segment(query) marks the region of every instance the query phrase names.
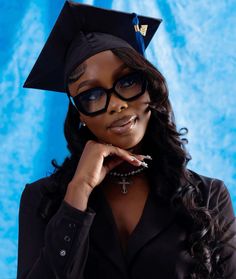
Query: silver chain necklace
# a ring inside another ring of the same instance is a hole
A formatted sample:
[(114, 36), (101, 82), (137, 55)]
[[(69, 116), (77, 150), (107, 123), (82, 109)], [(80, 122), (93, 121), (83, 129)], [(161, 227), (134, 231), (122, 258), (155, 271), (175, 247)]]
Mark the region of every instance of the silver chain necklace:
[(110, 172), (109, 175), (111, 176), (118, 177), (119, 179), (118, 184), (121, 185), (121, 193), (123, 194), (127, 194), (128, 192), (127, 185), (130, 185), (132, 182), (128, 179), (130, 176), (134, 176), (134, 175), (139, 173), (143, 171), (146, 167), (142, 167), (136, 170), (131, 171), (127, 173)]

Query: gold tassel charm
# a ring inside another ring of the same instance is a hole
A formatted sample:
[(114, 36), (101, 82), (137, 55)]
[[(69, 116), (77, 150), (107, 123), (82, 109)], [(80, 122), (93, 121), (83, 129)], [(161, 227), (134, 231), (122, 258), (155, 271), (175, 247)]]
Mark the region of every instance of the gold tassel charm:
[(134, 25), (135, 32), (139, 32), (143, 35), (141, 36), (146, 36), (147, 31), (148, 27), (148, 25), (141, 25), (140, 29), (139, 26), (140, 25)]

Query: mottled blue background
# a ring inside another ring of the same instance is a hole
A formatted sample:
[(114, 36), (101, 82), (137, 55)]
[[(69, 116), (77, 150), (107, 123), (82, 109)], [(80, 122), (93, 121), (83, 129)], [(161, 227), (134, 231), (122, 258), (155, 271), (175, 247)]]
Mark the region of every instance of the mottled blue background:
[[(189, 142), (188, 148), (193, 158), (190, 164), (192, 169), (202, 174), (223, 179), (228, 187), (236, 210), (236, 147), (235, 143), (236, 129), (236, 99), (235, 95), (236, 83), (235, 75), (236, 63), (236, 8), (235, 1), (225, 0), (177, 0), (149, 0), (137, 1), (118, 0), (114, 1), (84, 1), (84, 3), (93, 4), (102, 7), (118, 9), (163, 18), (163, 22), (147, 52), (147, 57), (160, 69), (167, 79), (169, 86), (171, 98), (176, 116), (178, 127), (185, 126), (189, 128), (188, 138)], [(47, 175), (52, 169), (49, 161), (54, 157), (61, 163), (67, 153), (66, 144), (63, 135), (63, 123), (68, 103), (65, 95), (56, 93), (22, 89), (22, 84), (35, 61), (64, 2), (60, 0), (30, 0), (14, 1), (1, 1), (0, 10), (1, 14), (0, 19), (0, 121), (0, 256), (0, 275), (1, 279), (15, 278), (16, 268), (18, 221), (18, 209), (20, 196), (25, 184)]]

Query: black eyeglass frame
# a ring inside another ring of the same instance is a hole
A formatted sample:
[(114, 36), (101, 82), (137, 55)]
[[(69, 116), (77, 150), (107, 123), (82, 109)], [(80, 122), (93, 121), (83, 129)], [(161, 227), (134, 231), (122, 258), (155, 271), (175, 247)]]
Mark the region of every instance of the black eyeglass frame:
[[(87, 112), (80, 103), (81, 102), (77, 101), (78, 97), (79, 96), (86, 95), (91, 89), (90, 89), (84, 91), (77, 95), (78, 96), (73, 97), (68, 93), (67, 94), (73, 106), (80, 112), (88, 116), (95, 116), (100, 114), (106, 112), (110, 101), (111, 95), (113, 93), (121, 99), (125, 101), (132, 101), (138, 98), (145, 93), (148, 84), (147, 80), (144, 76), (144, 74), (140, 71), (136, 71), (123, 76), (116, 80), (113, 85), (112, 88), (108, 89), (102, 87), (98, 87), (92, 88), (93, 89), (102, 89), (107, 95), (106, 103), (104, 108), (95, 112)], [(125, 98), (122, 96), (117, 92), (116, 92), (115, 88), (118, 82), (120, 82), (122, 79), (127, 78), (134, 75), (140, 75), (142, 81), (142, 85), (141, 92), (134, 96), (129, 98)]]

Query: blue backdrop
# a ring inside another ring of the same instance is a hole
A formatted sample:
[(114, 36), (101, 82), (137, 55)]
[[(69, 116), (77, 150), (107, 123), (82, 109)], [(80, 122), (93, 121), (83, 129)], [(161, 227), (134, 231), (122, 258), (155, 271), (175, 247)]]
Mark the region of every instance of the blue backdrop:
[[(176, 116), (178, 127), (185, 126), (189, 128), (188, 138), (189, 142), (188, 148), (193, 158), (189, 166), (194, 170), (202, 174), (223, 179), (228, 187), (236, 210), (236, 147), (235, 143), (236, 129), (236, 99), (235, 95), (236, 83), (235, 75), (236, 57), (235, 51), (236, 47), (236, 7), (234, 1), (210, 0), (177, 0), (150, 0), (136, 1), (118, 0), (114, 1), (90, 0), (83, 3), (93, 4), (101, 7), (119, 9), (164, 19), (147, 52), (147, 57), (160, 69), (167, 79), (170, 91), (170, 95)], [(63, 135), (63, 124), (68, 103), (65, 95), (49, 92), (22, 89), (22, 84), (34, 63), (64, 2), (60, 0), (30, 0), (14, 1), (1, 1), (0, 34), (0, 167), (0, 271), (1, 279), (15, 278), (16, 270), (18, 219), (18, 209), (20, 196), (25, 184), (33, 181), (48, 174), (52, 169), (50, 161), (54, 157), (60, 164), (68, 153)]]

